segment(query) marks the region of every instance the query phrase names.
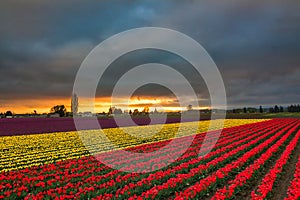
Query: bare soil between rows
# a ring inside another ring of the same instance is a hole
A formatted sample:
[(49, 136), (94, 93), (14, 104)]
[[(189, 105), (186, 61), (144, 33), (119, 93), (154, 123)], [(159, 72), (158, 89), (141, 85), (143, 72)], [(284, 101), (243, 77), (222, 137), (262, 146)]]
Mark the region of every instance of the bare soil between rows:
[(300, 143), (299, 141), (293, 153), (291, 158), (288, 162), (288, 164), (284, 169), (280, 178), (280, 181), (275, 186), (273, 190), (273, 194), (271, 199), (278, 200), (284, 199), (287, 195), (287, 191), (291, 181), (293, 180), (297, 162), (298, 162), (298, 158), (300, 154)]

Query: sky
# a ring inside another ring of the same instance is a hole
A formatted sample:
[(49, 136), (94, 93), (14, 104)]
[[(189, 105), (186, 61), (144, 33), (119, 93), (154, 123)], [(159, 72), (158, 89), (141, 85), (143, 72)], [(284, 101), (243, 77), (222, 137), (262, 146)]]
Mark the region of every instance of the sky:
[[(191, 0), (183, 1), (161, 1), (157, 0), (141, 1), (128, 0), (116, 1), (112, 0), (108, 1), (50, 0), (37, 1), (33, 0), (22, 1), (12, 0), (0, 0), (0, 112), (11, 110), (18, 113), (25, 112), (48, 112), (53, 105), (64, 104), (70, 109), (70, 99), (76, 74), (83, 60), (94, 47), (111, 36), (125, 30), (142, 27), (162, 27), (179, 31), (191, 37), (203, 46), (217, 65), (223, 78), (227, 95), (228, 107), (283, 105), (299, 103), (300, 99), (300, 37), (300, 1), (290, 0), (251, 0), (195, 1)], [(170, 53), (151, 50), (145, 50), (122, 57), (112, 64), (112, 70), (107, 73), (106, 80), (111, 76), (117, 76), (124, 67), (137, 63), (141, 64), (155, 61), (171, 65), (186, 71), (199, 98), (191, 100), (200, 103), (202, 108), (211, 105), (207, 89), (201, 77), (193, 77), (194, 73), (185, 61)], [(165, 106), (171, 110), (178, 107), (178, 101), (172, 92), (166, 88), (153, 84), (139, 89), (131, 98), (130, 103), (132, 107), (142, 107), (147, 104), (151, 106), (158, 104)], [(104, 80), (105, 85), (97, 90), (97, 111), (106, 111), (109, 104), (111, 83)], [(121, 95), (119, 101), (120, 106), (130, 98)], [(181, 85), (174, 80), (174, 84)]]

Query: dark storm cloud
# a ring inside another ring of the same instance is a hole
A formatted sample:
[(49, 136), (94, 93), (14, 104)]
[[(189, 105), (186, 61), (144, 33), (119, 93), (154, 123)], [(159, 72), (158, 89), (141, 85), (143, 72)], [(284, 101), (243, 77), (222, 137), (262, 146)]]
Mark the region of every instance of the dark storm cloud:
[[(231, 0), (223, 1), (98, 1), (83, 2), (78, 0), (72, 1), (28, 1), (2, 0), (0, 4), (0, 85), (1, 99), (28, 98), (41, 98), (50, 96), (69, 97), (71, 93), (75, 76), (82, 61), (93, 47), (110, 36), (124, 30), (144, 26), (159, 26), (178, 30), (192, 37), (205, 47), (215, 61), (223, 76), (228, 96), (229, 105), (251, 105), (280, 103), (285, 104), (299, 102), (300, 48), (300, 13), (300, 2), (291, 0), (283, 1), (235, 1)], [(201, 79), (198, 84), (199, 96), (204, 99), (209, 98)], [(152, 86), (152, 95), (161, 96), (164, 91)], [(159, 60), (172, 64), (168, 55)], [(133, 62), (128, 58), (122, 61), (128, 65)], [(175, 65), (179, 65), (176, 59), (171, 59)], [(123, 66), (119, 63), (116, 72)], [(142, 57), (140, 61), (146, 61), (148, 58)], [(189, 76), (193, 75), (192, 71), (188, 71)], [(188, 67), (182, 63), (181, 68)], [(195, 83), (195, 77), (190, 80)], [(141, 91), (146, 96), (147, 92)]]
[[(220, 2), (210, 1), (209, 3), (195, 2), (191, 5), (185, 4), (173, 11), (173, 18), (167, 18), (161, 23), (181, 31), (190, 33), (190, 35), (198, 40), (206, 48), (213, 58), (218, 66), (223, 76), (228, 96), (229, 104), (234, 105), (247, 105), (281, 103), (299, 102), (299, 97), (296, 91), (300, 81), (291, 77), (300, 72), (298, 55), (300, 55), (300, 15), (299, 13), (300, 3), (295, 1), (226, 1)], [(185, 13), (185, 9), (190, 11)], [(293, 82), (292, 87), (290, 82)]]
[(0, 38), (0, 72), (1, 76), (0, 85), (0, 89), (1, 93), (6, 93), (5, 98), (10, 98), (40, 96), (69, 96), (72, 90), (75, 75), (82, 61), (92, 48), (103, 40), (111, 35), (130, 28), (147, 25), (147, 21), (155, 17), (154, 11), (145, 7), (147, 3), (140, 5), (133, 2), (118, 2), (118, 4), (111, 2), (102, 2), (94, 1), (87, 4), (81, 1), (28, 1), (24, 2), (16, 1), (1, 1), (0, 6), (1, 37)]

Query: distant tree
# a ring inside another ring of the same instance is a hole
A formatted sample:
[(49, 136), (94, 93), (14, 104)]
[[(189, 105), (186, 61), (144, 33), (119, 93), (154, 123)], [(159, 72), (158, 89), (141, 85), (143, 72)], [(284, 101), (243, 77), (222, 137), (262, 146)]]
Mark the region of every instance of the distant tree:
[(256, 113), (257, 111), (257, 109), (256, 108), (248, 107), (247, 110), (249, 113)]
[(275, 113), (279, 113), (279, 111), (280, 111), (278, 106), (276, 104), (274, 107), (274, 111)]
[(68, 117), (73, 117), (73, 112), (66, 112), (65, 116)]
[(289, 107), (288, 105), (288, 112), (294, 112), (294, 105), (290, 105)]
[(289, 106), (288, 106), (287, 110), (289, 111), (287, 112), (300, 112), (300, 105), (299, 104), (295, 105), (297, 104), (293, 105), (293, 104)]
[(108, 115), (114, 114), (113, 113), (115, 108), (110, 106), (108, 111)]
[(247, 108), (245, 106), (243, 109), (244, 114), (245, 113), (247, 113)]
[(59, 117), (64, 117), (66, 114), (66, 107), (63, 105), (58, 105), (53, 107), (52, 107), (50, 111), (52, 113), (57, 113), (61, 116)]
[(281, 111), (279, 112), (284, 112), (284, 109), (281, 105), (279, 109)]
[(261, 113), (263, 113), (263, 109), (262, 106), (260, 106), (259, 111)]
[(36, 110), (33, 111), (35, 116), (36, 114), (37, 116), (37, 111)]
[(129, 110), (129, 115), (132, 115), (132, 110)]
[(134, 110), (132, 114), (134, 115), (138, 115), (139, 113), (138, 109), (134, 109)]
[(191, 104), (187, 106), (187, 111), (189, 111), (193, 110), (193, 106)]
[(13, 115), (12, 111), (7, 111), (5, 114), (6, 118), (8, 116), (13, 116)]
[(150, 110), (148, 106), (145, 106), (142, 112), (143, 114), (148, 115)]
[(275, 112), (273, 107), (271, 107), (270, 109), (269, 107), (269, 112), (272, 113), (274, 113)]
[(123, 113), (122, 109), (115, 108), (113, 112), (113, 114), (122, 114)]

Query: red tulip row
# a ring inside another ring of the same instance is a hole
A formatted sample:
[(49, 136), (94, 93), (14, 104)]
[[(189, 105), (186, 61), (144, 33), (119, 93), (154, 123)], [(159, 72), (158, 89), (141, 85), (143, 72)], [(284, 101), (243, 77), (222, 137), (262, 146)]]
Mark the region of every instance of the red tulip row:
[[(42, 174), (43, 170), (47, 171), (45, 172), (50, 171), (47, 169), (54, 170), (60, 170), (58, 169), (54, 169), (57, 167), (62, 167), (67, 169), (72, 166), (69, 164), (72, 163), (76, 161), (79, 164), (83, 164), (87, 162), (87, 159), (85, 159), (90, 157), (86, 157), (86, 158), (79, 159), (77, 160), (73, 159), (68, 161), (57, 162), (56, 165), (51, 164), (43, 166), (44, 167), (32, 167), (33, 172), (39, 171), (39, 174)], [(245, 127), (243, 126), (239, 127), (235, 127), (235, 128), (233, 132), (233, 129), (223, 131), (222, 135), (220, 140), (220, 142), (223, 137), (224, 139), (222, 141), (226, 141), (226, 138), (231, 138), (236, 136), (237, 132), (235, 133), (234, 131), (243, 131), (244, 130), (249, 129), (249, 127), (245, 125)], [(197, 135), (196, 138), (197, 143), (195, 143), (194, 148), (199, 148), (198, 144), (199, 145), (203, 141), (204, 135), (205, 134), (199, 134), (201, 135)], [(131, 148), (128, 150), (137, 149), (143, 150), (143, 147), (150, 148), (148, 147), (152, 144), (147, 144), (147, 145)], [(163, 146), (167, 143), (165, 142), (157, 142), (159, 143), (154, 143), (153, 146), (160, 146), (160, 145), (157, 144), (161, 144), (162, 147)], [(28, 173), (28, 169), (25, 169), (18, 172), (23, 172)], [(14, 174), (14, 171), (10, 172), (9, 171), (10, 175)], [(104, 156), (109, 155), (109, 153), (105, 153)], [(261, 127), (262, 129), (265, 124), (262, 124)], [(117, 157), (115, 159), (117, 160), (121, 158)], [(130, 161), (131, 163), (131, 160), (127, 160)], [(189, 151), (191, 149), (190, 147)], [(241, 128), (243, 127), (244, 129)]]
[[(104, 166), (95, 166), (101, 168), (95, 168), (94, 163), (89, 163), (88, 159), (78, 159), (78, 164), (74, 165), (76, 163), (70, 162), (71, 163), (61, 162), (67, 164), (61, 165), (56, 165), (58, 166), (52, 164), (47, 167), (42, 167), (42, 170), (37, 175), (36, 170), (29, 171), (27, 170), (20, 170), (27, 173), (33, 172), (32, 177), (28, 178), (21, 175), (25, 174), (19, 173), (15, 174), (11, 171), (10, 174), (11, 180), (15, 180), (17, 178), (22, 178), (23, 183), (19, 181), (19, 184), (22, 185), (38, 181), (44, 181), (46, 178), (48, 184), (48, 188), (55, 188), (55, 190), (49, 190), (52, 192), (42, 190), (43, 186), (45, 187), (43, 183), (38, 182), (35, 186), (40, 187), (42, 191), (36, 197), (41, 197), (39, 195), (48, 194), (48, 193), (52, 194), (55, 192), (60, 194), (72, 186), (69, 184), (64, 187), (57, 187), (55, 183), (55, 179), (48, 179), (54, 175), (48, 172), (53, 172), (57, 173), (55, 177), (64, 176), (64, 183), (60, 183), (63, 184), (71, 181), (75, 178), (85, 179), (83, 183), (77, 183), (75, 186), (73, 183), (72, 187), (80, 187), (89, 182), (90, 180), (95, 182), (104, 178), (110, 178), (108, 183), (104, 183), (97, 186), (98, 190), (102, 185), (104, 189), (107, 185), (113, 186), (113, 183), (117, 183), (116, 179), (122, 179), (123, 182), (125, 177), (120, 178), (120, 176), (115, 175), (120, 174), (116, 170), (109, 173), (109, 169)], [(85, 170), (92, 171), (95, 173), (104, 171), (103, 175), (97, 176), (93, 176), (89, 178), (85, 176), (92, 174), (90, 173), (84, 173), (87, 171)], [(75, 172), (80, 170), (83, 170), (83, 172), (79, 174)], [(7, 193), (10, 192), (14, 193), (16, 190), (6, 191)], [(225, 137), (233, 137), (230, 133)], [(66, 169), (69, 169), (70, 167), (71, 171), (66, 173)], [(258, 124), (257, 127), (264, 128)], [(136, 177), (136, 174), (131, 177)]]
[[(122, 161), (113, 164), (117, 165), (127, 164), (127, 165), (121, 169), (135, 171), (143, 167), (152, 167), (151, 170), (155, 169), (155, 167), (164, 167), (168, 164), (164, 161), (169, 158), (179, 157), (182, 151), (180, 150), (187, 146), (187, 141), (193, 139), (190, 137), (186, 137), (181, 140), (176, 140), (179, 142), (174, 143), (175, 145), (168, 147), (163, 150), (151, 155), (151, 157), (147, 155), (124, 157), (126, 156), (122, 156), (122, 153), (115, 153), (115, 158)], [(203, 152), (207, 151), (211, 145), (213, 145), (214, 140), (210, 141), (203, 142), (204, 137), (214, 137), (216, 131), (213, 131), (206, 134), (206, 135), (202, 134), (198, 135), (201, 136), (195, 140), (195, 141), (188, 150), (186, 154), (181, 156), (177, 161), (184, 159), (188, 157), (194, 156), (198, 157), (199, 147), (201, 146)], [(223, 145), (224, 142), (228, 144), (229, 141), (231, 143), (236, 140), (236, 136), (230, 134), (230, 138), (226, 137), (224, 140), (220, 139), (219, 142), (216, 147), (221, 147), (218, 144)], [(256, 131), (251, 130), (252, 134)], [(133, 164), (128, 166), (129, 162)], [(244, 129), (246, 134), (248, 131)], [(111, 160), (110, 163), (114, 163)], [(233, 140), (229, 139), (232, 138)], [(242, 133), (237, 133), (240, 134)], [(121, 154), (121, 159), (120, 157)]]
[(294, 177), (290, 184), (289, 188), (288, 189), (288, 194), (285, 200), (298, 200), (300, 197), (300, 155), (298, 158), (298, 161), (296, 165), (296, 169), (294, 173)]
[(176, 194), (176, 198), (174, 199), (185, 199), (194, 198), (201, 192), (205, 190), (215, 183), (219, 180), (224, 178), (229, 175), (229, 173), (238, 168), (244, 165), (250, 158), (263, 151), (264, 149), (269, 147), (277, 138), (281, 136), (288, 130), (294, 126), (296, 124), (293, 124), (292, 127), (289, 126), (283, 129), (270, 138), (264, 142), (260, 144), (253, 149), (249, 151), (246, 152), (243, 156), (236, 160), (231, 163), (228, 164), (224, 167), (219, 169), (215, 172), (209, 176), (201, 180), (192, 186), (179, 193)]
[[(110, 163), (115, 165), (119, 165), (126, 164), (130, 162), (135, 162), (146, 158), (148, 157), (143, 154), (141, 154), (137, 156), (131, 157), (126, 157), (122, 155), (121, 151), (116, 150), (118, 151), (108, 152), (110, 153), (100, 154), (99, 157), (103, 160), (109, 160)], [(159, 142), (154, 144), (142, 145), (142, 150), (139, 145), (138, 147), (130, 148), (130, 151), (136, 151), (147, 152), (148, 149), (151, 149), (151, 151), (154, 151), (166, 145), (171, 141), (169, 140), (167, 141)], [(205, 137), (213, 137), (218, 134), (216, 131), (211, 131), (205, 134), (200, 134), (196, 135), (194, 142), (191, 146), (196, 147), (193, 149), (189, 148), (189, 153), (191, 152), (199, 149), (199, 145), (201, 145)], [(252, 126), (252, 130), (254, 124), (250, 125), (248, 124), (238, 127), (233, 128), (235, 129), (224, 129), (220, 138), (221, 140), (223, 136), (229, 136), (233, 138), (237, 136), (233, 135), (242, 131), (249, 130)], [(174, 139), (174, 143), (176, 143), (176, 147), (177, 149), (181, 149), (186, 147), (187, 141), (191, 140), (195, 136), (184, 136), (186, 137), (178, 138)], [(162, 153), (170, 155), (171, 153), (175, 153), (175, 154), (171, 156), (178, 156), (177, 154), (181, 151), (172, 152), (172, 149), (167, 148), (162, 151), (157, 152), (157, 154), (153, 154), (153, 156), (158, 156), (162, 154)], [(267, 128), (266, 124), (256, 123), (257, 125), (256, 130), (258, 127)], [(274, 123), (272, 127), (271, 123), (270, 124), (270, 130), (273, 126), (274, 128)], [(209, 144), (203, 144), (206, 145), (211, 145)], [(183, 159), (183, 157), (180, 158)], [(261, 124), (260, 126), (258, 125)]]
[[(116, 191), (115, 196), (117, 198), (124, 194), (128, 191), (130, 191), (130, 194), (134, 194), (133, 190), (138, 191), (140, 187), (146, 188), (146, 186), (150, 186), (154, 184), (153, 182), (155, 182), (172, 177), (176, 174), (180, 174), (187, 169), (205, 162), (207, 162), (217, 157), (222, 155), (223, 153), (227, 152), (252, 139), (262, 134), (262, 129), (260, 129), (258, 127), (262, 128), (263, 127), (257, 126), (259, 131), (254, 135), (255, 131), (251, 132), (239, 133), (238, 136), (236, 134), (232, 135), (236, 142), (230, 138), (225, 138), (223, 142), (218, 143), (216, 146), (216, 150), (214, 150), (210, 153), (205, 156), (200, 158), (196, 157), (189, 160), (173, 167), (171, 167), (164, 171), (159, 171), (153, 174), (151, 174), (147, 177), (139, 181), (125, 186), (125, 187), (121, 188)], [(264, 132), (268, 132), (269, 130), (266, 126)]]
[[(128, 193), (132, 194), (133, 192), (130, 191), (126, 193), (124, 192), (129, 189), (135, 185), (132, 183), (127, 184), (129, 185), (125, 185), (122, 189), (121, 187), (121, 191), (119, 190), (116, 192), (114, 196), (117, 198), (121, 197), (118, 195), (123, 195), (124, 193), (127, 195)], [(102, 199), (105, 198), (110, 198), (114, 195), (112, 194), (103, 194), (105, 195), (101, 195), (98, 197)], [(147, 178), (145, 179), (143, 179), (139, 182), (138, 182), (136, 186), (142, 187), (145, 188), (145, 185), (143, 183), (144, 181), (142, 180), (147, 180)], [(168, 172), (166, 173), (173, 174), (177, 172), (177, 170), (171, 169), (166, 171)], [(165, 173), (164, 175), (163, 172), (159, 171), (160, 172), (157, 172), (158, 177), (165, 177)], [(103, 188), (107, 185), (103, 184), (96, 188)], [(156, 177), (151, 175), (154, 175), (152, 174), (149, 176), (151, 180), (151, 178)], [(110, 180), (111, 183), (114, 180)], [(126, 181), (128, 181), (127, 179)], [(158, 181), (157, 179), (156, 181)], [(111, 187), (110, 189), (112, 189)], [(125, 190), (122, 190), (123, 189)]]
[[(188, 166), (189, 164), (193, 164), (195, 165), (197, 159), (195, 158), (191, 160), (190, 160), (179, 165), (180, 166), (171, 167), (164, 171), (159, 171), (153, 174), (150, 174), (148, 177), (144, 178), (137, 182), (134, 179), (134, 183), (131, 183), (117, 190), (116, 193), (114, 190), (114, 195), (110, 193), (103, 194), (97, 197), (100, 199), (110, 198), (113, 196), (116, 198), (120, 198), (121, 196), (124, 198), (128, 198), (128, 193), (130, 194), (134, 194), (134, 192), (140, 190), (140, 188), (145, 189), (145, 184), (148, 183), (147, 185), (149, 185), (152, 181), (156, 182), (164, 178), (168, 178), (168, 175), (173, 175), (181, 171), (182, 166)], [(221, 146), (224, 144), (220, 140), (216, 147)], [(226, 144), (231, 143), (229, 139), (228, 141), (228, 138), (222, 139), (228, 143)], [(221, 152), (226, 151), (225, 147)], [(231, 137), (236, 137), (235, 135), (231, 135)], [(257, 123), (257, 127), (261, 128)], [(229, 146), (226, 147), (230, 150)], [(244, 137), (243, 133), (241, 137)], [(193, 160), (195, 162), (189, 162)], [(187, 154), (185, 155), (191, 155), (189, 154), (191, 153)], [(131, 191), (134, 189), (135, 191)], [(249, 126), (248, 129), (250, 128)], [(234, 138), (237, 139), (239, 138)]]
[[(221, 189), (218, 190), (212, 198), (213, 199), (222, 199), (231, 198), (234, 194), (237, 188), (240, 187), (244, 186), (247, 182), (253, 175), (256, 171), (260, 169), (265, 163), (268, 160), (278, 151), (280, 147), (287, 139), (297, 128), (298, 127), (293, 127), (274, 145), (270, 148), (259, 158), (251, 165), (249, 166), (243, 171), (238, 174), (234, 180), (228, 182), (227, 186), (226, 186)], [(295, 148), (295, 144), (299, 141), (300, 132), (298, 132), (289, 145), (288, 145), (284, 154), (289, 156), (291, 152), (291, 150)]]
[(289, 159), (299, 140), (300, 135), (300, 131), (298, 131), (296, 135), (291, 142), (286, 148), (285, 150), (279, 159), (277, 160), (275, 165), (268, 173), (263, 179), (261, 183), (256, 191), (252, 191), (251, 195), (253, 200), (254, 199), (257, 200), (261, 200), (267, 197), (270, 192), (272, 191), (273, 185), (276, 180), (277, 176), (281, 173), (284, 166), (287, 162)]
[[(256, 165), (262, 164), (287, 143), (300, 125), (300, 120), (284, 119), (273, 120), (224, 129), (221, 136), (213, 150), (203, 157), (198, 157), (199, 149), (208, 150), (210, 145), (214, 143), (214, 138), (203, 144), (205, 136), (213, 137), (218, 134), (214, 131), (197, 135), (189, 149), (182, 156), (169, 166), (153, 173), (127, 173), (112, 169), (99, 162), (92, 156), (79, 159), (74, 159), (17, 171), (4, 172), (0, 174), (0, 198), (18, 199), (22, 198), (29, 199), (59, 198), (60, 199), (107, 199), (116, 198), (127, 199), (164, 198), (173, 197), (178, 199), (193, 198), (198, 198), (200, 193), (207, 190), (221, 180), (228, 181), (227, 176), (236, 178), (229, 182), (231, 188), (236, 188), (241, 185), (231, 186), (237, 183), (245, 183), (243, 175), (234, 176), (232, 172), (238, 169), (245, 170), (240, 173), (247, 176), (246, 171), (253, 172), (260, 169)], [(122, 154), (106, 153), (100, 156), (106, 160), (117, 165), (126, 165), (125, 159), (130, 164), (128, 169), (135, 169), (137, 165), (146, 169), (148, 167), (163, 166), (164, 160), (177, 155), (181, 148), (185, 148), (185, 142), (192, 136), (175, 139), (176, 145), (166, 149), (160, 154), (152, 154), (156, 157), (150, 158), (141, 156), (121, 158)], [(126, 149), (134, 152), (152, 151), (166, 145), (170, 140)], [(216, 194), (222, 194), (220, 189)], [(294, 142), (294, 138), (287, 148)], [(228, 191), (224, 192), (228, 196)]]
[[(274, 134), (274, 132), (270, 131), (269, 130), (266, 134), (258, 133), (258, 135), (262, 135), (261, 136), (255, 139), (251, 139), (247, 141), (249, 142), (240, 146), (234, 146), (234, 145), (229, 148), (230, 151), (225, 154), (210, 161), (200, 165), (196, 165), (196, 167), (194, 168), (189, 169), (189, 171), (183, 174), (177, 174), (177, 176), (173, 178), (168, 179), (165, 183), (158, 185), (144, 192), (143, 192), (141, 196), (145, 198), (155, 198), (158, 194), (159, 192), (163, 192), (163, 190), (170, 190), (170, 188), (175, 188), (178, 184), (182, 184), (183, 181), (194, 177), (198, 175), (202, 172), (208, 169), (218, 165), (221, 163), (232, 159), (231, 157), (235, 155), (239, 152), (242, 151), (246, 151), (247, 149), (248, 148), (262, 140), (266, 138), (270, 135)], [(234, 147), (236, 148), (231, 148)]]

